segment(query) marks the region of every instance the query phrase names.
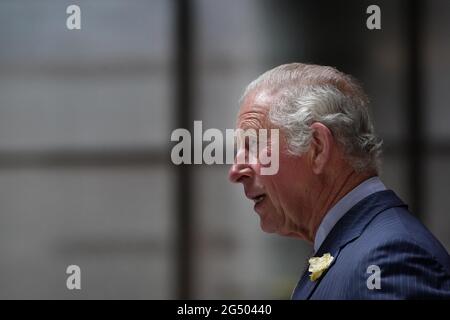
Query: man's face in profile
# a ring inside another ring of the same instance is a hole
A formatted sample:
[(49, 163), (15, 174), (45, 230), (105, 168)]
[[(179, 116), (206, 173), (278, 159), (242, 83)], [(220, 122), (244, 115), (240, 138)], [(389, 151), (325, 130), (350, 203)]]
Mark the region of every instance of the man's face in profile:
[[(286, 236), (298, 236), (308, 219), (305, 213), (310, 212), (311, 195), (308, 189), (314, 178), (308, 165), (307, 156), (296, 156), (288, 154), (285, 140), (280, 130), (279, 153), (279, 171), (274, 175), (261, 175), (262, 165), (258, 155), (254, 156), (249, 150), (248, 144), (244, 144), (238, 151), (238, 157), (244, 153), (247, 158), (255, 157), (252, 162), (247, 161), (243, 164), (235, 164), (230, 168), (229, 177), (232, 182), (243, 184), (246, 197), (254, 202), (254, 209), (261, 218), (261, 227), (265, 232), (276, 233)], [(256, 130), (273, 128), (268, 118), (269, 107), (274, 97), (265, 91), (258, 91), (249, 94), (244, 98), (238, 116), (237, 125), (239, 129), (246, 130), (252, 129)], [(270, 147), (273, 142), (269, 139), (269, 147), (258, 151), (258, 153), (265, 152), (270, 152)]]

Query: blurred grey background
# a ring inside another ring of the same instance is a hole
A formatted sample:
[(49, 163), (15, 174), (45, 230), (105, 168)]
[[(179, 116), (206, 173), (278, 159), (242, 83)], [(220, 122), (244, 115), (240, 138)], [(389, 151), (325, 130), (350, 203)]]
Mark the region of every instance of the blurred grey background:
[[(186, 298), (215, 299), (288, 299), (303, 269), (310, 246), (300, 241), (264, 234), (259, 228), (259, 219), (239, 187), (227, 182), (227, 165), (174, 166), (170, 160), (170, 133), (179, 126), (191, 129), (193, 120), (202, 120), (204, 128), (233, 128), (240, 95), (247, 84), (261, 73), (279, 64), (296, 61), (331, 65), (360, 79), (372, 100), (372, 111), (377, 131), (386, 141), (382, 178), (388, 187), (394, 189), (449, 250), (450, 246), (450, 165), (450, 2), (445, 0), (347, 1), (275, 0), (0, 0), (0, 299), (163, 299)], [(82, 291), (69, 291), (66, 287), (66, 267), (72, 264), (80, 265), (82, 273)], [(382, 30), (369, 31), (366, 27), (366, 8), (371, 4), (380, 5)], [(81, 7), (81, 30), (66, 29), (66, 7), (75, 3)]]

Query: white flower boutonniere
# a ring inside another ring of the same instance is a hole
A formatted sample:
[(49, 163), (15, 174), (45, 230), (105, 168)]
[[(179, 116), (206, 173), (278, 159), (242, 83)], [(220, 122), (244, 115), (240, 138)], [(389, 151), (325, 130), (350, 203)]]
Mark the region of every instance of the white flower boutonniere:
[(321, 257), (313, 257), (309, 259), (309, 267), (308, 271), (311, 272), (310, 277), (310, 281), (314, 281), (321, 277), (321, 276), (325, 270), (326, 271), (329, 267), (334, 259), (334, 258), (330, 253), (326, 253)]

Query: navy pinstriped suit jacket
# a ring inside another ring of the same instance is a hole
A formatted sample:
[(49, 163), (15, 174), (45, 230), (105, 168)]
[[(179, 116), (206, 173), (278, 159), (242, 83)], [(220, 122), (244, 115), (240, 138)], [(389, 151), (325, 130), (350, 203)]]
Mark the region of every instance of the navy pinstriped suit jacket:
[[(390, 189), (372, 194), (358, 203), (343, 216), (334, 227), (315, 255), (320, 256), (328, 252), (335, 258), (328, 270), (317, 280), (313, 282), (308, 278), (310, 273), (306, 270), (293, 293), (292, 299), (450, 299), (450, 256), (436, 238), (427, 230), (425, 226), (409, 213), (406, 205)], [(376, 265), (381, 269), (380, 279), (381, 288), (377, 289), (367, 285), (367, 280), (373, 274), (367, 272), (370, 265)]]

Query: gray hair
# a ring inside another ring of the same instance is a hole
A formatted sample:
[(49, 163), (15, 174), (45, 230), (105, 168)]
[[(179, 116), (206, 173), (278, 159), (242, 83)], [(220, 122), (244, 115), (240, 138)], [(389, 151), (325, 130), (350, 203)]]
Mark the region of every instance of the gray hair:
[(251, 92), (267, 90), (274, 96), (274, 103), (270, 106), (269, 119), (272, 124), (280, 128), (286, 136), (289, 153), (297, 155), (308, 150), (313, 134), (310, 125), (315, 122), (320, 122), (328, 128), (343, 148), (345, 156), (356, 171), (361, 172), (372, 170), (380, 171), (382, 140), (375, 135), (368, 108), (369, 101), (361, 87), (355, 79), (331, 67), (296, 63), (279, 66), (266, 72), (248, 85), (241, 100)]

